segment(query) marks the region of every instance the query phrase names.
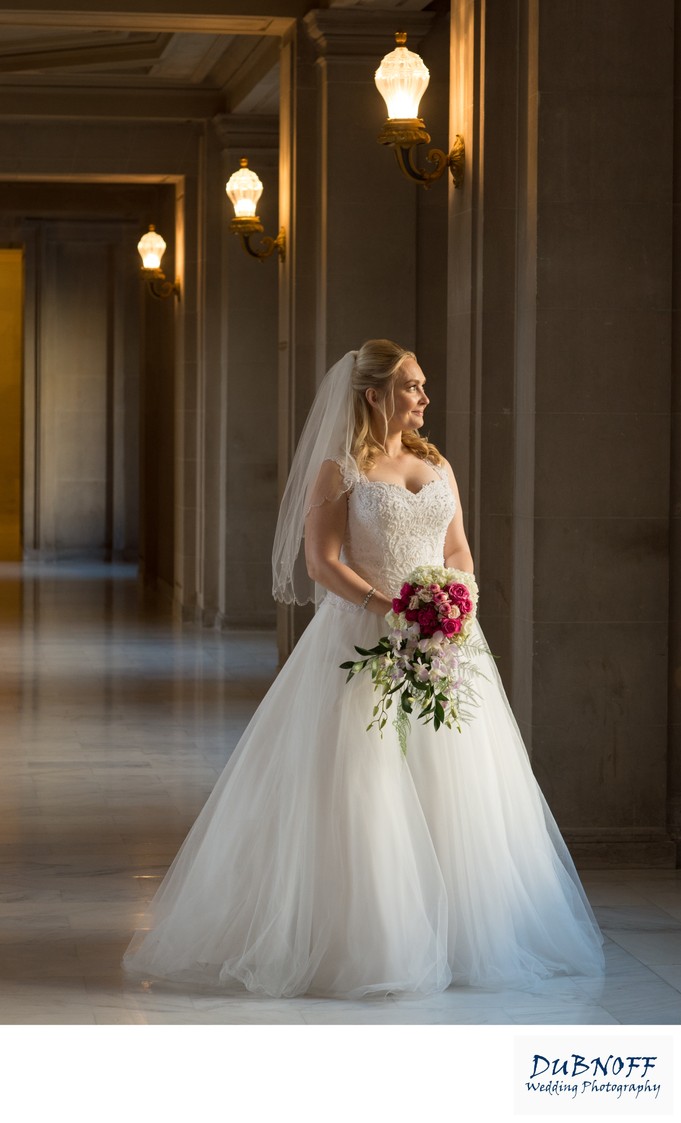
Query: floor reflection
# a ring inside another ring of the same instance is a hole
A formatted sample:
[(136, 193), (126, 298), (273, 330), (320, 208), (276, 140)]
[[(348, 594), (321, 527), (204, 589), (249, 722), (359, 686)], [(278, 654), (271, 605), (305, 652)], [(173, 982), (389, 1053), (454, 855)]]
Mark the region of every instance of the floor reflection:
[(272, 633), (220, 633), (177, 623), (141, 596), (134, 568), (124, 565), (72, 564), (0, 565), (0, 836), (1, 890), (0, 1020), (2, 1024), (168, 1023), (273, 1024), (678, 1024), (681, 1020), (681, 877), (674, 870), (586, 871), (583, 880), (607, 937), (608, 970), (605, 982), (556, 978), (534, 993), (452, 990), (428, 1000), (323, 1001), (303, 998), (285, 1001), (191, 993), (128, 983), (119, 969), (120, 957), (152, 893), (176, 852), (276, 670), (276, 648)]

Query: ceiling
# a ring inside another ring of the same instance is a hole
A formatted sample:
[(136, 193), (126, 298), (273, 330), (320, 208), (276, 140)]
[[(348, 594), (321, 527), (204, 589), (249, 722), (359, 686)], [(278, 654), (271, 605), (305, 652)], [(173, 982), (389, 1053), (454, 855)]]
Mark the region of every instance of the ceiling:
[[(131, 116), (201, 118), (230, 113), (277, 115), (279, 104), (279, 39), (296, 17), (313, 7), (422, 10), (430, 0), (258, 0), (258, 9), (272, 14), (248, 15), (253, 0), (205, 0), (200, 4), (172, 0), (159, 6), (175, 8), (174, 14), (153, 11), (157, 3), (136, 6), (134, 11), (122, 0), (95, 0), (86, 4), (74, 0), (47, 0), (24, 0), (21, 11), (12, 6), (17, 0), (0, 0), (0, 116)], [(216, 7), (221, 11), (208, 16), (195, 10)]]
[(278, 40), (269, 35), (110, 30), (46, 29), (39, 27), (14, 26), (2, 28), (0, 36), (0, 89), (9, 90), (86, 89), (93, 92), (138, 91), (142, 94), (181, 91), (204, 94), (201, 104), (216, 112), (251, 112), (269, 114), (277, 112), (278, 87), (277, 74)]

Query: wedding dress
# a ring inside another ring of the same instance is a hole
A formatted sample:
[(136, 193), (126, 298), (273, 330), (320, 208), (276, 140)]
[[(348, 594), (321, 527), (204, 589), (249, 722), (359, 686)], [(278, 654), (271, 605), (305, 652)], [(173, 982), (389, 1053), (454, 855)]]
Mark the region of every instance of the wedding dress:
[[(152, 903), (148, 929), (137, 933), (124, 959), (125, 968), (136, 975), (227, 988), (237, 984), (259, 994), (277, 996), (308, 994), (354, 998), (374, 992), (424, 994), (456, 985), (527, 987), (554, 974), (594, 975), (602, 972), (602, 939), (569, 853), (537, 784), (492, 658), (481, 655), (480, 706), (461, 732), (413, 721), (405, 758), (390, 721), (382, 734), (366, 731), (376, 699), (368, 673), (349, 681), (338, 664), (355, 656), (354, 646), (371, 647), (385, 631), (385, 620), (329, 593), (257, 710)], [(371, 584), (393, 596), (414, 566), (443, 563), (444, 536), (456, 506), (446, 477), (438, 476), (415, 494), (399, 486), (361, 477), (348, 495), (348, 520), (342, 558)]]

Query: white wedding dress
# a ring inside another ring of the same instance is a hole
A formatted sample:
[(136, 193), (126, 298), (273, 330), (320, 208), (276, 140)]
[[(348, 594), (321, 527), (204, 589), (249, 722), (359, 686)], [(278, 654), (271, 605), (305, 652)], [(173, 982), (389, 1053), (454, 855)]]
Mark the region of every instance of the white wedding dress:
[[(554, 974), (594, 975), (603, 971), (602, 938), (566, 847), (536, 781), (491, 656), (482, 656), (481, 703), (472, 722), (459, 731), (428, 727), (413, 719), (406, 758), (390, 721), (382, 734), (366, 730), (376, 698), (367, 672), (348, 682), (339, 664), (355, 656), (354, 646), (371, 647), (385, 631), (384, 620), (329, 593), (255, 714), (152, 902), (148, 929), (136, 933), (123, 962), (132, 975), (224, 989), (243, 988), (267, 996), (319, 995), (355, 998), (372, 993), (428, 994), (453, 984), (524, 988)], [(439, 476), (415, 494), (394, 485), (362, 478), (349, 495), (344, 561), (379, 589), (394, 594), (415, 565), (442, 564), (445, 533), (456, 506), (446, 478)]]

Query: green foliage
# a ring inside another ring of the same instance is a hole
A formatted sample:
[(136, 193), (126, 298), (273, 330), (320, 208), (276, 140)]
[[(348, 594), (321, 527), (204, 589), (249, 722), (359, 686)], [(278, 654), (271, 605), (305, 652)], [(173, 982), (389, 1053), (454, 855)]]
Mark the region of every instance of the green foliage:
[[(420, 635), (418, 626), (411, 626), (403, 612), (393, 611), (386, 614), (391, 636), (384, 636), (372, 648), (354, 647), (358, 658), (340, 664), (347, 673), (346, 682), (368, 670), (379, 701), (375, 703), (367, 731), (376, 728), (382, 736), (395, 695), (398, 703), (393, 710), (393, 722), (403, 754), (407, 753), (407, 741), (412, 715), (425, 724), (432, 722), (435, 730), (445, 728), (461, 731), (462, 723), (472, 720), (479, 698), (474, 686), (476, 675), (484, 676), (479, 656), (490, 656), (489, 648), (473, 638), (474, 612), (466, 611), (465, 628), (447, 640), (442, 632), (436, 640), (432, 630)], [(450, 582), (465, 584), (474, 606), (478, 601), (478, 587), (473, 576), (456, 569), (427, 566), (414, 569), (407, 582), (417, 588), (422, 603), (435, 603), (434, 596), (441, 596)]]
[[(406, 756), (408, 735), (411, 729), (410, 717), (414, 715), (425, 724), (432, 723), (436, 732), (443, 726), (461, 731), (461, 723), (471, 721), (479, 698), (472, 682), (478, 676), (486, 677), (476, 656), (491, 654), (485, 645), (469, 639), (457, 645), (460, 660), (459, 679), (454, 683), (432, 671), (432, 653), (415, 648), (407, 656), (385, 636), (372, 648), (355, 647), (359, 659), (343, 662), (339, 667), (347, 671), (347, 683), (356, 675), (368, 670), (379, 698), (373, 708), (371, 721), (366, 728), (367, 732), (376, 727), (381, 736), (388, 720), (388, 713), (396, 694), (398, 703), (395, 709), (393, 721), (402, 753)], [(424, 666), (428, 671), (424, 682), (421, 677)]]

